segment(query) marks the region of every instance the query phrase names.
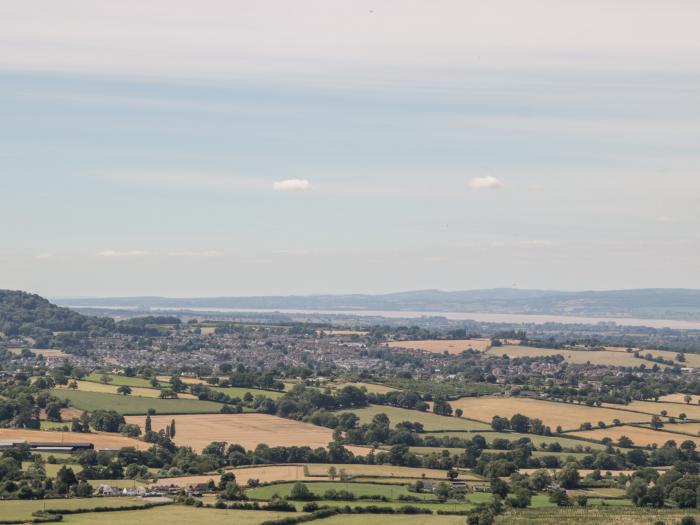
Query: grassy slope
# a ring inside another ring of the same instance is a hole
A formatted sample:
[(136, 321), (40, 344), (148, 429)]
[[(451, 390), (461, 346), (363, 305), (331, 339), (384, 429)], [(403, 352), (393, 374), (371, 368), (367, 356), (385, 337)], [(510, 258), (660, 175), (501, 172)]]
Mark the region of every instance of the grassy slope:
[(160, 414), (212, 413), (218, 413), (222, 405), (218, 403), (188, 399), (162, 399), (133, 396), (126, 396), (104, 393), (53, 389), (52, 393), (61, 399), (68, 399), (73, 407), (89, 411), (100, 409), (109, 410), (114, 410), (122, 414), (136, 415), (145, 414), (149, 408), (153, 408)]
[(345, 412), (353, 412), (359, 417), (362, 423), (369, 423), (376, 414), (383, 413), (389, 417), (392, 426), (403, 421), (421, 422), (424, 426), (425, 430), (462, 430), (466, 431), (481, 430), (486, 430), (490, 428), (488, 425), (481, 423), (468, 420), (462, 418), (442, 416), (429, 412), (424, 412), (388, 406), (378, 405), (372, 405), (366, 408), (345, 410)]

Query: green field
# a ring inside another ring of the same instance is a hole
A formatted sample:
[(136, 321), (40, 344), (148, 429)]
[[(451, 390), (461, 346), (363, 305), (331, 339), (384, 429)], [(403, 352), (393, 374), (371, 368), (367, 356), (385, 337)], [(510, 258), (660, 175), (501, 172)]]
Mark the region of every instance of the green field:
[[(107, 374), (111, 377), (111, 381), (108, 384), (116, 386), (126, 385), (128, 386), (137, 387), (152, 388), (152, 386), (149, 379), (147, 379), (136, 377), (130, 377), (121, 375)], [(102, 374), (94, 372), (83, 378), (83, 380), (101, 383)], [(167, 382), (166, 384), (163, 386), (167, 386)]]
[(223, 510), (191, 507), (182, 505), (169, 505), (146, 510), (106, 512), (69, 515), (64, 516), (63, 523), (81, 525), (151, 525), (163, 523), (170, 525), (194, 525), (198, 524), (215, 525), (257, 525), (265, 521), (296, 515), (292, 513), (284, 513), (268, 511)]
[(492, 443), (494, 439), (504, 439), (514, 441), (523, 438), (529, 438), (535, 446), (539, 447), (543, 444), (558, 443), (563, 447), (573, 449), (580, 446), (585, 451), (586, 447), (590, 447), (590, 449), (599, 450), (605, 449), (605, 446), (599, 443), (595, 443), (558, 436), (543, 436), (532, 434), (526, 434), (511, 432), (481, 432), (477, 431), (472, 433), (458, 432), (427, 432), (423, 435), (430, 435), (438, 437), (454, 437), (466, 439), (470, 439), (476, 435), (480, 435), (486, 439), (487, 443)]
[[(365, 507), (369, 506), (390, 507), (396, 509), (408, 505), (435, 512), (439, 510), (448, 511), (464, 511), (473, 508), (474, 504), (467, 502), (424, 503), (420, 502), (401, 501), (383, 502), (358, 500), (354, 501), (318, 500), (316, 502), (319, 506), (336, 507), (343, 507), (347, 506), (354, 507), (358, 506)], [(301, 510), (306, 503), (304, 502), (291, 502), (296, 506), (297, 510)], [(466, 519), (462, 516), (461, 524), (464, 525)], [(325, 520), (318, 522), (325, 524)]]
[(389, 417), (392, 426), (403, 421), (419, 422), (424, 425), (425, 430), (460, 430), (467, 431), (486, 430), (490, 428), (489, 426), (481, 423), (460, 418), (437, 415), (431, 412), (425, 412), (381, 405), (371, 405), (365, 408), (344, 410), (340, 412), (353, 412), (359, 417), (361, 423), (369, 423), (376, 414), (383, 413)]
[[(54, 464), (44, 463), (44, 469), (48, 477), (55, 477), (59, 469), (63, 467), (63, 464)], [(66, 464), (65, 466), (72, 469), (75, 474), (77, 474), (84, 469), (80, 464)], [(34, 463), (28, 462), (24, 461), (26, 462), (22, 462), (22, 469), (25, 470)]]
[(700, 519), (700, 513), (694, 509), (660, 509), (631, 507), (616, 505), (611, 505), (606, 507), (598, 506), (594, 508), (578, 507), (549, 508), (516, 510), (507, 512), (496, 520), (497, 525), (600, 525), (600, 523), (611, 523), (623, 525), (652, 525), (659, 522), (669, 525), (675, 525), (685, 516), (693, 516), (696, 520)]
[[(461, 454), (465, 450), (461, 448), (429, 447), (415, 446), (410, 448), (410, 452), (421, 455), (427, 455), (431, 453), (440, 453), (444, 450), (448, 450), (452, 454)], [(563, 459), (569, 457), (573, 457), (579, 459), (587, 454), (583, 452), (558, 452), (540, 451), (533, 451), (532, 457), (556, 456)], [(482, 452), (496, 454), (498, 453), (509, 452), (506, 450), (486, 449)]]
[(70, 406), (91, 412), (98, 409), (113, 410), (125, 415), (139, 415), (146, 414), (149, 408), (155, 409), (158, 414), (219, 413), (222, 404), (208, 401), (201, 401), (193, 399), (163, 399), (92, 392), (64, 389), (52, 389), (51, 393), (61, 399), (69, 399)]
[(249, 391), (253, 396), (262, 395), (272, 399), (276, 399), (284, 395), (284, 392), (242, 387), (219, 387), (210, 385), (210, 388), (215, 391), (225, 394), (231, 397), (237, 397), (242, 399), (245, 394)]
[(82, 498), (35, 500), (8, 500), (0, 501), (0, 514), (3, 520), (18, 520), (31, 519), (32, 512), (46, 509), (49, 510), (69, 510), (86, 508), (107, 507), (134, 506), (145, 504), (143, 500), (131, 498), (104, 497), (106, 498)]
[[(324, 482), (306, 482), (305, 484), (311, 492), (320, 497), (328, 490), (346, 490), (358, 497), (363, 496), (384, 496), (391, 500), (398, 498), (401, 494), (405, 496), (410, 495), (430, 500), (435, 499), (431, 492), (422, 493), (410, 492), (406, 485), (401, 485), (395, 484), (387, 485), (366, 483)], [(281, 497), (288, 497), (295, 483), (294, 482), (276, 484), (250, 489), (246, 493), (250, 499), (267, 500), (276, 494)]]
[(357, 514), (355, 515), (339, 515), (328, 518), (318, 522), (319, 524), (328, 525), (464, 525), (466, 521), (464, 516), (448, 516), (426, 515), (388, 515), (366, 514)]

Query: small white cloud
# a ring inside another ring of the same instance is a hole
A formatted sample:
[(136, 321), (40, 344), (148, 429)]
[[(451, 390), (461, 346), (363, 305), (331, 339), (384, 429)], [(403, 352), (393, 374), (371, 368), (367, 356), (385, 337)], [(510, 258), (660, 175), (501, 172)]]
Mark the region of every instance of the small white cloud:
[(145, 251), (137, 250), (124, 251), (110, 250), (106, 250), (95, 253), (95, 255), (99, 257), (132, 257), (145, 255), (146, 253)]
[(662, 216), (657, 217), (657, 221), (661, 223), (667, 223), (674, 222), (674, 218), (667, 216), (664, 215)]
[(273, 187), (274, 191), (302, 191), (310, 189), (311, 185), (309, 181), (305, 179), (285, 179), (287, 180), (278, 181), (274, 182)]
[(486, 176), (484, 177), (477, 177), (473, 178), (468, 182), (468, 186), (473, 189), (499, 189), (503, 187), (503, 183), (495, 177), (491, 176)]
[(202, 251), (179, 251), (169, 252), (167, 256), (176, 257), (218, 257), (222, 255), (222, 253), (216, 250), (204, 250)]
[(50, 259), (52, 256), (52, 254), (50, 253), (43, 252), (35, 255), (35, 259), (40, 260)]

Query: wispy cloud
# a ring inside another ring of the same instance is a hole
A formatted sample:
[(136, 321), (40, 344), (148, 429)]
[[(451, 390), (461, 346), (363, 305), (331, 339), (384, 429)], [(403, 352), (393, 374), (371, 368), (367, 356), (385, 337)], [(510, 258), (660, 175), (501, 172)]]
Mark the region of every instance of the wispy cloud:
[(468, 186), (473, 189), (498, 189), (503, 188), (503, 184), (500, 180), (495, 177), (491, 176), (486, 176), (482, 177), (477, 177), (473, 178), (468, 182)]
[(304, 191), (310, 189), (311, 185), (309, 181), (305, 179), (285, 179), (287, 180), (278, 181), (274, 182), (273, 187), (274, 191)]
[(218, 257), (222, 255), (222, 252), (215, 250), (208, 250), (196, 251), (184, 250), (182, 251), (176, 251), (168, 252), (168, 256), (175, 257)]
[(35, 259), (40, 260), (44, 260), (49, 259), (53, 256), (52, 255), (51, 253), (44, 252), (40, 252), (42, 253), (38, 253), (35, 255)]
[(95, 253), (96, 256), (109, 258), (114, 257), (135, 257), (142, 256), (147, 254), (147, 252), (140, 250), (129, 250), (125, 251), (113, 250), (103, 250)]

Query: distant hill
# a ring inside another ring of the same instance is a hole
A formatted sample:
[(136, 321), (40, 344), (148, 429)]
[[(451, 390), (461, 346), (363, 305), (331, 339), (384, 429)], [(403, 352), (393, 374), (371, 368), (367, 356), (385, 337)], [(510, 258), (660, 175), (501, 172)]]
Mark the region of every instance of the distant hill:
[(35, 337), (45, 337), (50, 336), (55, 332), (85, 332), (100, 328), (112, 328), (113, 320), (86, 316), (67, 308), (57, 306), (41, 296), (21, 291), (0, 290), (0, 331), (8, 336), (23, 335)]
[(700, 290), (682, 289), (650, 289), (568, 292), (556, 291), (509, 289), (505, 288), (449, 292), (436, 290), (426, 290), (374, 295), (363, 294), (337, 295), (230, 297), (196, 298), (134, 297), (124, 298), (62, 299), (56, 302), (64, 305), (92, 307), (96, 306), (133, 307), (146, 310), (152, 308), (216, 308), (356, 310), (360, 313), (364, 310), (446, 312), (502, 313), (655, 319), (700, 320)]

